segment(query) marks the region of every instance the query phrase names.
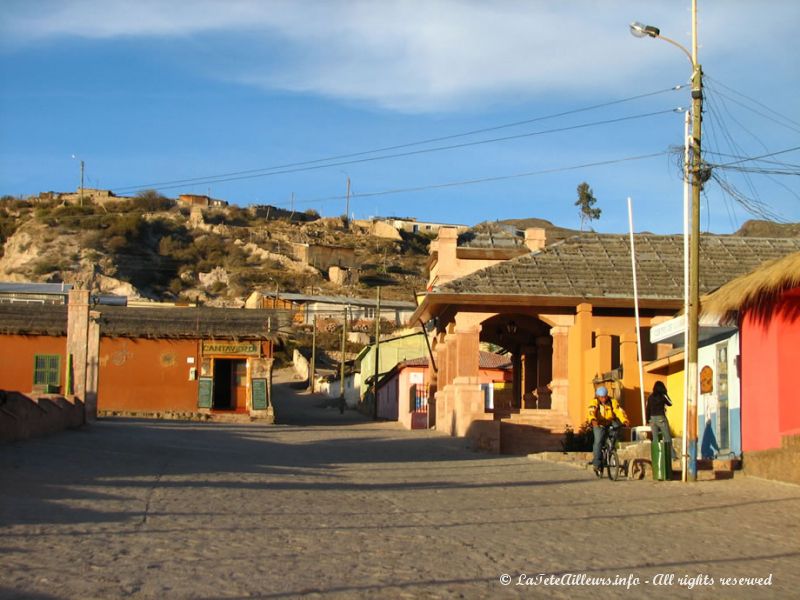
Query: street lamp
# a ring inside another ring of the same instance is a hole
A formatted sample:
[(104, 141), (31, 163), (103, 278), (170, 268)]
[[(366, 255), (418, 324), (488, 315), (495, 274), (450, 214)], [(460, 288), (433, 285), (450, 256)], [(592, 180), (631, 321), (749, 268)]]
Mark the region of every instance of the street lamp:
[(692, 66), (691, 91), (692, 104), (691, 163), (684, 166), (691, 175), (691, 197), (689, 263), (689, 300), (686, 312), (687, 326), (687, 337), (685, 359), (686, 382), (685, 421), (686, 428), (683, 436), (682, 469), (684, 481), (695, 481), (697, 476), (696, 464), (697, 452), (697, 407), (699, 308), (699, 237), (700, 197), (705, 173), (702, 167), (701, 153), (702, 91), (702, 69), (697, 60), (697, 19), (696, 0), (692, 0), (692, 52), (674, 40), (661, 35), (659, 28), (635, 22), (630, 24), (630, 32), (636, 37), (649, 37), (663, 40), (679, 48), (688, 58)]

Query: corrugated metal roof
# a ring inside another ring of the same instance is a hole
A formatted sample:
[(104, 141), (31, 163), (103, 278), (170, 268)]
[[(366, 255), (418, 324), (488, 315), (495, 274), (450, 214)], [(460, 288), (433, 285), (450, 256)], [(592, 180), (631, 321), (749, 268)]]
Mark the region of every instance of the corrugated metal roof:
[(64, 295), (69, 293), (73, 286), (72, 284), (60, 283), (39, 283), (23, 282), (19, 283), (13, 282), (0, 282), (0, 293), (38, 294), (45, 294)]
[[(356, 306), (377, 307), (377, 299), (360, 298), (341, 296), (317, 296), (294, 293), (278, 293), (279, 300), (280, 299), (304, 303), (310, 303), (314, 302), (330, 304), (352, 305)], [(392, 308), (413, 310), (416, 308), (416, 304), (412, 302), (408, 302), (391, 300), (381, 300), (381, 308)], [(263, 296), (267, 298), (275, 296), (274, 292), (266, 290), (262, 292)]]
[[(510, 369), (512, 365), (510, 358), (507, 356), (484, 351), (480, 351), (479, 356), (479, 369)], [(402, 362), (397, 365), (398, 368), (407, 367), (427, 367), (429, 360), (427, 356), (407, 360)]]

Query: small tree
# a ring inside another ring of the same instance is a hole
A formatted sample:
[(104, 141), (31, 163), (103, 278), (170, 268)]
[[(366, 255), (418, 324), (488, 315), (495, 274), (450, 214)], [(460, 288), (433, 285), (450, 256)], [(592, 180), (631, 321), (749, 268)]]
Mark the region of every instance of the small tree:
[(588, 183), (583, 182), (577, 186), (578, 199), (575, 202), (575, 206), (579, 206), (579, 213), (581, 225), (581, 231), (584, 231), (584, 225), (600, 218), (602, 210), (594, 207), (597, 201)]

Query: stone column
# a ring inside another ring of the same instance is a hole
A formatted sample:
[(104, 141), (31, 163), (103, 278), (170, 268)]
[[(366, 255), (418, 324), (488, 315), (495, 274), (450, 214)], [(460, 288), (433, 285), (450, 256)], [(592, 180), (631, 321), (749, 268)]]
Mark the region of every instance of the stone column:
[(543, 390), (547, 386), (551, 384), (553, 378), (552, 367), (553, 339), (549, 336), (540, 336), (536, 338), (537, 356), (537, 378), (538, 408), (552, 408), (551, 397), (544, 398)]
[(553, 377), (553, 339), (549, 336), (540, 336), (536, 338), (537, 356), (538, 360), (537, 367), (537, 385), (541, 387), (549, 384)]
[(511, 409), (517, 408), (517, 403), (521, 408), (522, 388), (522, 383), (523, 379), (522, 374), (523, 362), (519, 346), (517, 348), (512, 356), (513, 377), (512, 386), (512, 392)]
[(437, 426), (437, 430), (449, 433), (451, 433), (452, 409), (450, 399), (452, 379), (452, 343), (451, 334), (444, 332), (439, 334), (439, 344), (437, 345), (439, 374), (438, 379), (438, 387), (435, 396), (436, 400)]
[(96, 311), (90, 311), (89, 315), (87, 345), (87, 367), (85, 401), (85, 411), (87, 420), (93, 420), (97, 418), (98, 400), (99, 371), (100, 329), (100, 312)]
[[(573, 347), (568, 353), (569, 368), (567, 377), (569, 382), (567, 405), (570, 415), (575, 424), (582, 422), (585, 406), (592, 392), (591, 380), (594, 375), (589, 364), (592, 357), (592, 338), (593, 322), (592, 305), (588, 303), (582, 303), (577, 306), (573, 330), (569, 335)], [(555, 336), (554, 337), (554, 380), (556, 377), (555, 371), (558, 363)]]
[(456, 319), (455, 336), (455, 366), (453, 384), (453, 407), (454, 413), (455, 435), (466, 436), (472, 423), (485, 417), (484, 400), (479, 381), (479, 339), (481, 326), (472, 323), (462, 324), (458, 318), (462, 315), (457, 315)]
[(86, 402), (87, 364), (89, 325), (89, 291), (82, 289), (74, 289), (69, 292), (68, 301), (67, 332), (67, 369), (71, 367), (71, 371), (68, 375), (68, 379), (71, 383), (71, 389), (67, 389), (65, 395), (70, 395), (82, 402)]
[[(521, 367), (522, 378), (521, 385), (521, 412), (528, 408), (535, 408), (531, 403), (529, 394), (535, 390), (538, 384), (538, 355), (534, 346), (524, 346), (520, 349), (522, 366)], [(526, 396), (529, 398), (527, 401)]]
[(567, 412), (568, 406), (569, 371), (569, 348), (568, 343), (569, 327), (562, 326), (551, 327), (552, 349), (552, 379), (550, 385), (552, 391), (551, 396), (551, 410), (563, 412)]

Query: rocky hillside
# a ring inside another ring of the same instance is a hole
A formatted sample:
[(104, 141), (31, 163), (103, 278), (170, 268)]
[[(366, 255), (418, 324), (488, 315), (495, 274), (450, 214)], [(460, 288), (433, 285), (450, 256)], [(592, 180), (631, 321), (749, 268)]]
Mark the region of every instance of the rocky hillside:
[[(197, 302), (205, 304), (239, 306), (253, 290), (343, 295), (373, 297), (375, 285), (383, 286), (383, 298), (413, 300), (413, 293), (425, 289), (424, 269), (431, 237), (421, 234), (402, 233), (397, 240), (371, 236), (369, 229), (334, 218), (321, 218), (315, 213), (292, 213), (271, 207), (180, 208), (175, 201), (148, 190), (133, 198), (98, 204), (86, 200), (83, 205), (62, 204), (55, 200), (0, 198), (0, 280), (81, 283), (95, 291), (156, 300)], [(356, 268), (332, 278), (325, 267), (319, 269), (297, 254), (300, 244), (351, 249)], [(530, 218), (480, 223), (472, 231), (500, 231), (511, 235), (527, 227), (544, 227), (549, 244), (579, 232), (540, 219)], [(763, 221), (747, 221), (735, 235), (793, 237), (800, 235), (800, 224), (780, 224)]]
[(800, 237), (800, 223), (778, 223), (770, 221), (760, 220), (747, 220), (734, 235), (745, 237), (776, 237), (793, 238)]
[[(412, 300), (414, 291), (425, 289), (424, 270), (429, 239), (418, 235), (404, 235), (399, 241), (372, 237), (367, 230), (347, 225), (340, 219), (321, 219), (315, 214), (293, 215), (280, 210), (266, 211), (242, 209), (234, 206), (190, 211), (152, 192), (101, 206), (85, 201), (83, 206), (63, 205), (50, 201), (26, 201), (7, 198), (0, 199), (0, 281), (17, 281), (85, 283), (97, 292), (115, 293), (156, 300), (187, 301), (218, 305), (239, 305), (254, 289), (288, 292), (372, 296), (375, 285), (382, 285), (384, 298)], [(330, 282), (326, 273), (298, 259), (294, 244), (302, 243), (353, 248), (358, 267), (340, 284)]]

